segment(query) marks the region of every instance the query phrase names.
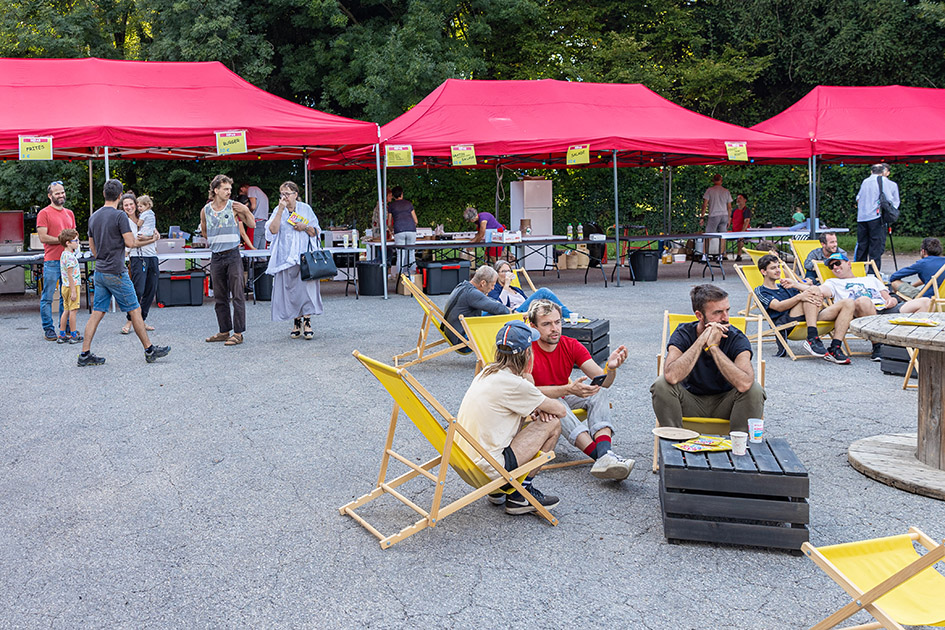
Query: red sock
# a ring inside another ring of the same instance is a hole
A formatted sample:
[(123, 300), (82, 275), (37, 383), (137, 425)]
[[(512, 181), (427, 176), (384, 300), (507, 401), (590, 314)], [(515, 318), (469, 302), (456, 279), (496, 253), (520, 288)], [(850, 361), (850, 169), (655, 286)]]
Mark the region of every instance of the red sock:
[(597, 438), (593, 444), (594, 448), (593, 452), (588, 454), (595, 459), (598, 459), (611, 450), (611, 435), (602, 435)]
[(584, 453), (589, 456), (593, 456), (597, 446), (597, 442), (593, 442), (583, 449)]

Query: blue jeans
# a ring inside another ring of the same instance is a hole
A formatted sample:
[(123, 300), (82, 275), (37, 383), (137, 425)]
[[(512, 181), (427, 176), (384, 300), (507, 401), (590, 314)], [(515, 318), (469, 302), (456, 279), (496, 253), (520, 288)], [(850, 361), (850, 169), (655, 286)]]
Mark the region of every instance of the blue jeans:
[(104, 313), (108, 311), (113, 296), (118, 307), (123, 312), (127, 313), (135, 310), (140, 307), (134, 288), (127, 271), (122, 271), (121, 275), (109, 274), (95, 271), (93, 276), (95, 290), (93, 298), (93, 310)]
[[(41, 296), (40, 309), (41, 319), (44, 332), (51, 332), (55, 334), (56, 330), (56, 325), (52, 317), (52, 303), (55, 292), (60, 280), (60, 261), (44, 261), (43, 266), (43, 288)], [(63, 303), (62, 297), (60, 294), (59, 303), (59, 312), (62, 313)]]
[(560, 306), (562, 310), (562, 317), (565, 318), (569, 317), (570, 311), (551, 290), (543, 287), (535, 291), (522, 305), (515, 309), (516, 312), (525, 313), (528, 311), (529, 307), (533, 301), (543, 299), (548, 300)]

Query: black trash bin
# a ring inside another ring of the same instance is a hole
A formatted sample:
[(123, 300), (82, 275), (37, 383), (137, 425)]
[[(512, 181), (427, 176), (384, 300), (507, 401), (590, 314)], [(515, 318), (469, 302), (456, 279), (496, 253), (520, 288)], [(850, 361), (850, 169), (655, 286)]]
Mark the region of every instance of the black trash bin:
[(267, 264), (258, 263), (254, 265), (253, 274), (254, 272), (253, 287), (255, 297), (257, 301), (272, 301), (273, 280), (273, 276), (266, 273)]
[(358, 290), (360, 295), (375, 296), (379, 296), (384, 294), (384, 285), (386, 277), (385, 270), (380, 261), (359, 261), (357, 264)]
[(636, 281), (656, 281), (660, 259), (660, 253), (656, 250), (635, 250), (630, 255), (630, 264)]

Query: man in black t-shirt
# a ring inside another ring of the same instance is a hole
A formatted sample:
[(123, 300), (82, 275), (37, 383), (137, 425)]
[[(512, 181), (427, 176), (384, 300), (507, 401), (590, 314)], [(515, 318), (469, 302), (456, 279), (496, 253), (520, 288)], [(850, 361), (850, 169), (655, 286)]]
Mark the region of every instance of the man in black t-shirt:
[(704, 284), (694, 287), (690, 294), (692, 307), (698, 321), (679, 325), (672, 334), (667, 346), (663, 374), (651, 385), (652, 405), (660, 426), (681, 427), (684, 415), (730, 419), (731, 430), (747, 431), (749, 418), (763, 418), (765, 392), (755, 380), (751, 359), (751, 345), (744, 333), (729, 325), (729, 302), (727, 292), (713, 285)]
[[(795, 322), (805, 322), (807, 329), (807, 339), (804, 344), (805, 350), (811, 354), (837, 364), (849, 364), (850, 360), (843, 351), (842, 343), (854, 314), (855, 303), (852, 299), (838, 300), (823, 309), (823, 296), (819, 287), (795, 281), (790, 278), (782, 278), (781, 261), (776, 255), (768, 254), (759, 259), (758, 268), (763, 278), (763, 284), (755, 289), (755, 293), (773, 321), (778, 326)], [(825, 348), (818, 335), (817, 321), (835, 321), (830, 348)], [(779, 347), (777, 356), (786, 356), (784, 348)], [(792, 329), (784, 329), (784, 335), (789, 334)]]

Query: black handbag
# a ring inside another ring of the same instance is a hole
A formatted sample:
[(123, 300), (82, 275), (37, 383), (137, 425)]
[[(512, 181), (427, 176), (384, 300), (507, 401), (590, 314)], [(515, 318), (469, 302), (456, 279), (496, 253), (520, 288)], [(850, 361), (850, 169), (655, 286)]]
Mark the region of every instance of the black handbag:
[(323, 249), (314, 250), (309, 240), (307, 251), (302, 253), (300, 259), (300, 276), (303, 281), (318, 280), (326, 278), (332, 278), (337, 275), (338, 271), (333, 259), (331, 252)]
[(891, 225), (897, 222), (900, 215), (900, 210), (891, 203), (885, 195), (883, 189), (882, 177), (880, 174), (877, 179), (879, 190), (879, 204), (883, 221), (887, 225)]

